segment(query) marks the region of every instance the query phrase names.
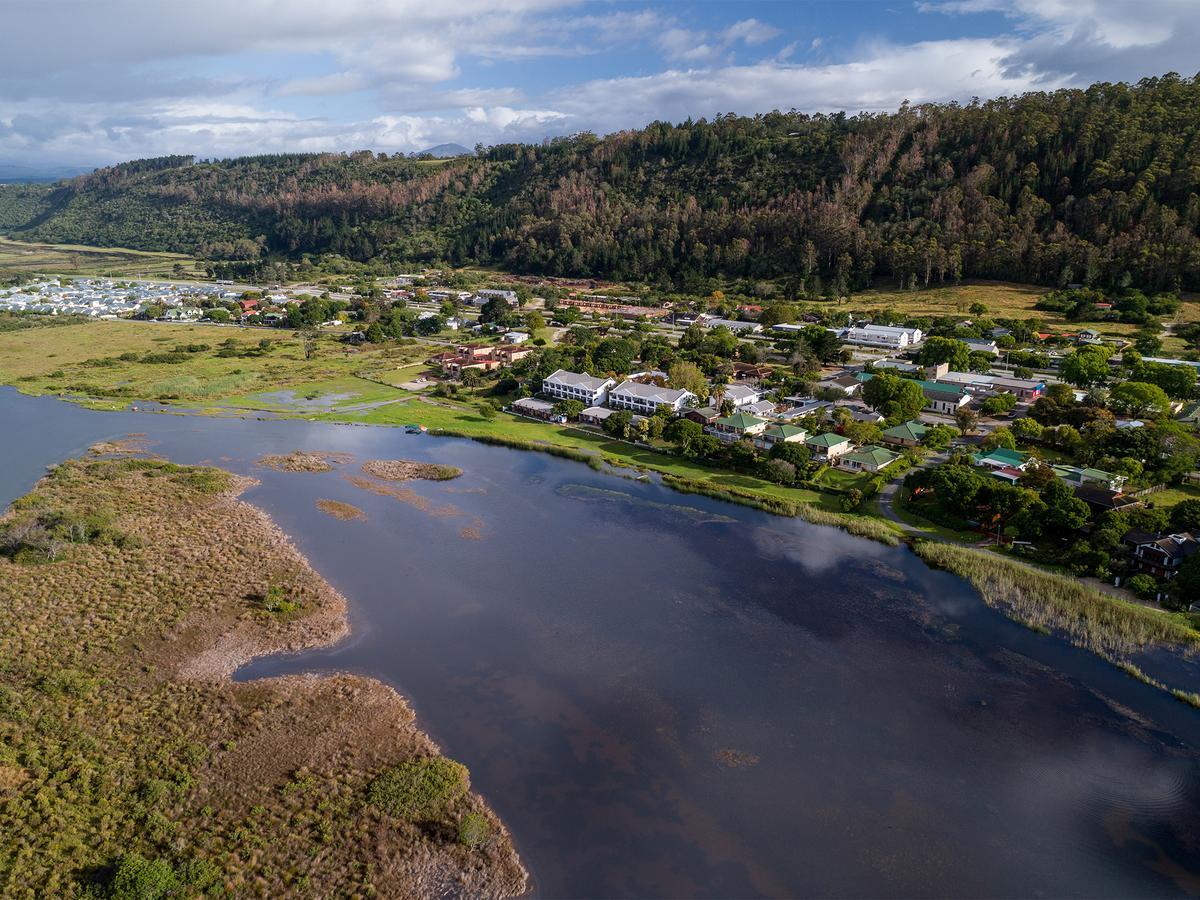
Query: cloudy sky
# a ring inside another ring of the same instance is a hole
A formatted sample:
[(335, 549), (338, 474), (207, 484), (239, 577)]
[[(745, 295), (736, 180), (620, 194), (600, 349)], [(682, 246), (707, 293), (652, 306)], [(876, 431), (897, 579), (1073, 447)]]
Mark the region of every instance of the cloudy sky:
[(3, 0), (0, 30), (0, 163), (93, 165), (169, 153), (223, 156), (291, 150), (416, 151), (451, 140), (469, 146), (592, 130), (605, 133), (653, 121), (794, 108), (807, 111), (892, 109), (903, 101), (960, 100), (1178, 71), (1191, 77), (1200, 66), (1200, 0), (788, 0), (784, 2), (600, 2), (545, 0)]

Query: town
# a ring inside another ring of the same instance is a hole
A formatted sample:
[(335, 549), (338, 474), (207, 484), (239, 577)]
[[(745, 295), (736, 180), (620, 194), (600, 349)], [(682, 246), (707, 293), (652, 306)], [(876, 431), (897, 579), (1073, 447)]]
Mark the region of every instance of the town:
[[(1179, 309), (1177, 296), (1129, 291), (1108, 296), (1076, 284), (1045, 293), (1028, 316), (993, 316), (979, 303), (958, 316), (856, 315), (844, 303), (763, 301), (749, 296), (657, 299), (585, 283), (530, 279), (485, 279), (432, 270), (382, 279), (337, 279), (291, 286), (43, 278), (0, 291), (0, 308), (16, 313), (306, 330), (353, 347), (380, 347), (395, 342), (427, 346), (426, 367), (400, 385), (435, 402), (466, 404), (492, 420), (498, 413), (596, 434), (786, 488), (815, 491), (845, 513), (881, 518), (897, 529), (1018, 554), (1170, 609), (1196, 604), (1193, 557), (1200, 548), (1200, 405), (1195, 388), (1200, 361), (1162, 355), (1160, 318)], [(1186, 323), (1166, 333), (1194, 342), (1200, 327)], [(1106, 333), (1107, 323), (1131, 323), (1137, 330)], [(1076, 320), (1096, 327), (1061, 327)]]

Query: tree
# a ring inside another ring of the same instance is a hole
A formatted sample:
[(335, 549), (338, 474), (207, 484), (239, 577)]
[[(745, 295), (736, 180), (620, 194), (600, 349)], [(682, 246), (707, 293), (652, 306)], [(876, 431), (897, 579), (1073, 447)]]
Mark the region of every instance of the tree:
[(382, 328), (378, 322), (374, 322), (366, 328), (365, 337), (369, 343), (381, 343), (386, 342), (387, 338)]
[(231, 321), (231, 316), (229, 311), (222, 307), (215, 307), (206, 311), (205, 318), (215, 322), (223, 324)]
[(1182, 563), (1175, 577), (1168, 582), (1168, 599), (1163, 601), (1163, 605), (1175, 610), (1185, 610), (1193, 603), (1200, 602), (1200, 554), (1193, 554)]
[(585, 407), (581, 401), (568, 399), (560, 401), (554, 405), (553, 410), (555, 414), (563, 416), (570, 420), (576, 420)]
[(939, 424), (928, 428), (921, 440), (922, 445), (936, 451), (942, 451), (949, 448), (953, 440), (959, 433), (958, 429), (948, 425)]
[(1003, 448), (1011, 450), (1016, 450), (1016, 442), (1011, 430), (1007, 428), (1002, 427), (994, 429), (991, 433), (984, 437), (980, 444), (981, 450), (990, 451), (999, 448)]
[(1149, 600), (1154, 598), (1158, 591), (1158, 584), (1154, 578), (1144, 573), (1140, 573), (1131, 577), (1126, 583), (1125, 586), (1143, 600)]
[(1026, 417), (1015, 420), (1011, 425), (1010, 429), (1014, 436), (1018, 441), (1025, 442), (1036, 440), (1040, 438), (1043, 430), (1042, 426), (1035, 420), (1031, 418)]
[(137, 853), (129, 853), (122, 857), (116, 868), (108, 887), (108, 896), (114, 900), (157, 900), (171, 896), (180, 888), (179, 880), (171, 865), (163, 860), (150, 860)]
[(1200, 499), (1187, 499), (1175, 505), (1170, 512), (1170, 522), (1172, 530), (1179, 531), (1195, 531), (1200, 532)]
[(487, 421), (491, 421), (495, 419), (497, 415), (497, 411), (494, 405), (488, 401), (480, 404), (478, 408), (481, 416)]
[(960, 371), (965, 371), (969, 368), (970, 360), (970, 351), (968, 345), (960, 340), (944, 337), (934, 336), (927, 339), (918, 354), (918, 360), (921, 365), (928, 366), (934, 366), (944, 363), (948, 364), (951, 370)]
[(1086, 387), (1104, 382), (1110, 374), (1108, 350), (1097, 347), (1082, 347), (1063, 358), (1060, 367), (1060, 375), (1068, 382), (1080, 387)]
[(603, 422), (602, 426), (604, 431), (611, 436), (623, 439), (628, 437), (630, 424), (632, 420), (632, 414), (627, 410), (619, 410), (606, 418)]
[(508, 302), (503, 297), (495, 296), (486, 301), (481, 308), (480, 315), (480, 321), (484, 323), (499, 323), (507, 320), (511, 313), (511, 308)]
[(1194, 395), (1197, 382), (1197, 370), (1190, 366), (1175, 366), (1168, 364), (1143, 361), (1139, 360), (1132, 368), (1131, 375), (1132, 380), (1158, 385), (1170, 397), (1177, 399), (1187, 399)]
[(678, 418), (673, 420), (665, 427), (663, 435), (666, 440), (682, 449), (704, 433), (703, 428), (699, 423), (685, 418)]
[(920, 385), (915, 381), (885, 372), (880, 372), (864, 383), (862, 390), (864, 402), (881, 413), (890, 421), (905, 421), (918, 415), (925, 405), (926, 400)]
[(776, 458), (771, 458), (762, 463), (762, 474), (765, 479), (781, 485), (790, 485), (794, 483), (797, 469), (795, 465), (787, 461)]
[(630, 371), (637, 353), (637, 347), (631, 340), (623, 338), (603, 338), (593, 352), (593, 359), (598, 371), (605, 372), (625, 373)]
[(961, 432), (965, 434), (971, 434), (975, 429), (978, 418), (976, 413), (966, 406), (962, 406), (957, 409), (955, 413), (955, 422)]
[(668, 371), (668, 383), (670, 387), (687, 390), (703, 400), (708, 395), (708, 383), (704, 374), (695, 363), (680, 360), (672, 364)]
[(1110, 392), (1109, 404), (1115, 411), (1135, 416), (1149, 415), (1156, 416), (1164, 415), (1170, 408), (1170, 400), (1162, 389), (1156, 385), (1143, 382), (1128, 381), (1114, 386)]
[(1082, 526), (1088, 519), (1090, 510), (1087, 504), (1075, 496), (1071, 488), (1059, 478), (1053, 478), (1042, 491), (1041, 498), (1047, 508), (1044, 522), (1046, 529), (1063, 533), (1073, 532)]
[(792, 442), (778, 441), (771, 448), (768, 455), (772, 459), (780, 460), (790, 463), (798, 470), (806, 469), (811, 460), (811, 454), (807, 447), (801, 442), (797, 441)]
[(1005, 392), (986, 398), (981, 405), (981, 410), (984, 415), (994, 415), (1005, 412), (1011, 411), (1017, 404), (1017, 397), (1011, 393)]

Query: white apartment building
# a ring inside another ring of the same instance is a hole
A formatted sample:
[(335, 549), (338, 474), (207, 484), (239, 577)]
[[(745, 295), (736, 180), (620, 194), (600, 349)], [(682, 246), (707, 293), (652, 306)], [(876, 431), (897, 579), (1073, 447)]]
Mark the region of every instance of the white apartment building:
[(652, 415), (659, 407), (668, 407), (674, 412), (681, 410), (695, 395), (686, 390), (659, 387), (652, 384), (643, 384), (627, 380), (609, 392), (608, 402), (610, 407), (630, 410), (641, 415)]
[(923, 335), (919, 329), (876, 325), (871, 324), (861, 327), (853, 327), (848, 329), (844, 338), (845, 342), (859, 345), (884, 347), (891, 349), (902, 349), (910, 347), (921, 342)]
[(602, 406), (608, 398), (610, 389), (616, 384), (612, 378), (601, 378), (582, 373), (576, 373), (560, 369), (543, 379), (542, 392), (547, 395), (561, 400), (578, 400), (587, 407)]

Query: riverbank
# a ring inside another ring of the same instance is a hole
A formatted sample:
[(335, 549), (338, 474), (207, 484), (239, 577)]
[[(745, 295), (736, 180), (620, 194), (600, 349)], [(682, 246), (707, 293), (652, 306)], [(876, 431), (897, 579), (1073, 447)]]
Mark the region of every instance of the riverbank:
[[(505, 828), (417, 725), (404, 699), (377, 680), (349, 675), (301, 676), (233, 683), (231, 671), (255, 656), (331, 644), (347, 633), (346, 601), (321, 578), (265, 514), (237, 497), (249, 482), (218, 470), (143, 459), (85, 459), (60, 464), (4, 516), (0, 572), (0, 818), (0, 892), (7, 896), (75, 896), (95, 890), (119, 872), (153, 872), (156, 882), (190, 894), (221, 887), (230, 894), (441, 896), (448, 892), (495, 897), (522, 893), (527, 878)], [(438, 767), (455, 773), (455, 783), (418, 808), (372, 802), (380, 787)]]

